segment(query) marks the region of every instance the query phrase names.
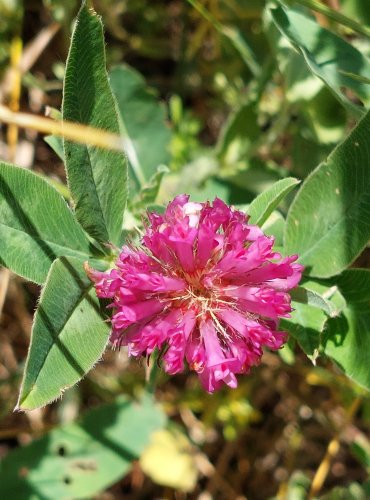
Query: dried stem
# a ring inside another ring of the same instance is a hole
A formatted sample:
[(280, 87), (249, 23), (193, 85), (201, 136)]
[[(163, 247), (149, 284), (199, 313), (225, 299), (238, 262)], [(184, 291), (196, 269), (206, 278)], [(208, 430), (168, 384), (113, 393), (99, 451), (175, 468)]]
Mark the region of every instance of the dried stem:
[(0, 315), (1, 315), (5, 300), (7, 293), (9, 282), (10, 276), (10, 272), (8, 269), (4, 268), (0, 270)]
[(234, 47), (239, 53), (245, 63), (253, 75), (253, 76), (257, 76), (260, 74), (261, 70), (256, 58), (251, 49), (244, 39), (241, 36), (238, 30), (230, 26), (225, 26), (214, 17), (204, 6), (199, 0), (188, 0), (189, 3), (222, 35), (230, 41)]
[(31, 69), (34, 64), (60, 28), (59, 23), (53, 23), (42, 29), (33, 40), (28, 43), (24, 48), (20, 58), (16, 65), (11, 64), (8, 70), (6, 70), (0, 86), (0, 101), (1, 101), (13, 91), (13, 69), (15, 68), (20, 71), (21, 76)]
[(327, 450), (316, 472), (312, 482), (310, 491), (308, 496), (308, 500), (310, 500), (317, 496), (321, 489), (330, 470), (331, 465), (332, 461), (337, 454), (339, 450), (340, 446), (340, 436), (343, 429), (350, 423), (357, 411), (362, 401), (362, 397), (357, 397), (353, 402), (350, 408), (349, 408), (344, 426), (341, 430), (338, 430), (333, 438), (329, 443), (327, 447)]
[[(17, 35), (12, 40), (10, 48), (10, 60), (11, 90), (9, 98), (9, 105), (12, 112), (16, 112), (19, 108), (19, 104), (21, 91), (21, 77), (20, 62), (22, 55), (22, 49), (23, 45), (21, 37)], [(13, 162), (15, 158), (18, 139), (18, 126), (15, 124), (10, 124), (7, 131), (8, 155), (9, 161)], [(0, 294), (0, 315), (1, 315), (7, 293), (11, 272), (5, 268), (1, 271)]]
[(65, 121), (56, 121), (52, 119), (30, 114), (18, 112), (14, 112), (10, 109), (0, 104), (0, 121), (20, 127), (27, 128), (43, 133), (60, 136), (73, 141), (84, 144), (122, 152), (124, 151), (124, 141), (121, 136), (96, 128), (76, 123)]

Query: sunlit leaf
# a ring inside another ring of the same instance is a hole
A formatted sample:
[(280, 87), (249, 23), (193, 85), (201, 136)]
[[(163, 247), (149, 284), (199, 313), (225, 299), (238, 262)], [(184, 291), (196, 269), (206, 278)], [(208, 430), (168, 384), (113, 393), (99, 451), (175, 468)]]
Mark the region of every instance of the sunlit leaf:
[(41, 438), (8, 454), (0, 463), (0, 498), (30, 499), (35, 498), (62, 499), (66, 498), (81, 499), (92, 498), (125, 475), (130, 469), (132, 462), (138, 459), (147, 444), (152, 433), (165, 425), (165, 415), (150, 399), (145, 399), (140, 402), (134, 402), (124, 397), (120, 397), (113, 403), (101, 406), (87, 413), (80, 423), (69, 424), (53, 430)]
[(255, 103), (247, 103), (242, 105), (232, 113), (221, 131), (217, 147), (217, 154), (222, 166), (224, 169), (235, 168), (238, 163), (244, 164), (252, 147), (259, 136), (261, 131), (257, 121), (257, 109)]
[(148, 205), (153, 204), (156, 200), (161, 184), (163, 178), (165, 174), (169, 173), (169, 169), (164, 166), (159, 166), (157, 171), (142, 188), (138, 196), (134, 199), (133, 204), (136, 209), (146, 209)]
[(346, 306), (346, 301), (336, 285), (330, 286), (328, 283), (324, 284), (305, 280), (303, 285), (291, 290), (290, 294), (293, 300), (300, 303), (314, 306), (320, 308), (330, 317), (337, 317)]
[(97, 251), (93, 247), (60, 194), (47, 182), (39, 176), (27, 170), (8, 164), (0, 163), (0, 260), (2, 264), (25, 278), (40, 284), (44, 282), (52, 262), (61, 255), (76, 257), (86, 261), (93, 251)]
[(309, 69), (327, 85), (345, 107), (359, 116), (362, 111), (360, 107), (354, 105), (343, 92), (343, 88), (347, 88), (354, 92), (362, 101), (365, 106), (370, 106), (370, 86), (347, 75), (346, 72), (357, 74), (370, 78), (370, 60), (357, 49), (338, 36), (319, 25), (315, 20), (296, 10), (283, 7), (271, 9), (272, 17), (277, 27), (301, 53), (305, 59)]
[(283, 319), (280, 323), (281, 329), (286, 330), (296, 339), (301, 347), (308, 357), (314, 361), (319, 354), (320, 344), (321, 339), (320, 337), (326, 321), (327, 317), (324, 312), (320, 309), (307, 304), (302, 304), (298, 302), (292, 302), (293, 310), (290, 319)]
[(122, 65), (114, 68), (110, 73), (110, 83), (117, 101), (121, 126), (126, 151), (130, 166), (132, 186), (136, 189), (145, 185), (156, 172), (159, 166), (168, 164), (170, 159), (169, 150), (169, 143), (172, 135), (169, 126), (165, 124), (166, 114), (164, 106), (158, 100), (155, 94), (147, 87), (144, 79), (138, 72), (126, 65)]
[[(126, 188), (127, 180), (127, 168), (126, 159), (123, 153), (105, 150), (95, 147), (64, 141), (64, 147), (68, 181), (78, 220), (87, 232), (96, 239), (102, 242), (120, 243), (120, 239), (127, 194)], [(105, 50), (102, 24), (99, 17), (84, 2), (78, 15), (72, 38), (66, 69), (63, 102), (63, 119), (86, 124), (115, 133), (120, 133), (116, 104), (109, 84), (105, 64)]]
[(250, 216), (250, 223), (262, 226), (267, 219), (284, 198), (300, 181), (292, 177), (288, 177), (277, 182), (268, 189), (256, 197), (248, 207), (248, 213)]
[(330, 277), (340, 273), (362, 252), (370, 237), (370, 144), (369, 140), (370, 122), (370, 111), (349, 135), (333, 152), (326, 161), (317, 167), (306, 179), (292, 204), (288, 214), (285, 233), (285, 250), (287, 254), (299, 254), (301, 263), (306, 266), (306, 273), (316, 277)]
[(23, 410), (28, 410), (43, 406), (61, 396), (64, 390), (73, 385), (85, 375), (100, 358), (108, 341), (109, 327), (102, 316), (99, 303), (90, 281), (87, 277), (83, 267), (83, 261), (73, 258), (67, 258), (61, 257), (54, 262), (51, 268), (40, 298), (33, 325), (31, 343), (29, 351), (19, 398), (18, 407)]
[(335, 361), (347, 376), (351, 378), (361, 385), (370, 390), (370, 366), (368, 354), (370, 350), (370, 311), (369, 307), (370, 293), (370, 271), (366, 269), (351, 269), (344, 272), (339, 278), (337, 282), (340, 290), (347, 302), (347, 306), (339, 317), (331, 318), (326, 325), (323, 338), (323, 345), (325, 354)]
[(64, 162), (65, 160), (63, 144), (63, 139), (57, 136), (50, 135), (45, 137), (44, 138), (45, 142), (50, 146), (60, 159)]

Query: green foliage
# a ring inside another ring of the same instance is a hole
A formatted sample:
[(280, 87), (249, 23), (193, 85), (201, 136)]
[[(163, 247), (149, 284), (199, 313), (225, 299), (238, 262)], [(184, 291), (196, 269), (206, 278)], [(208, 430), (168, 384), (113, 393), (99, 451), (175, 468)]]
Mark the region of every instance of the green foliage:
[(252, 49), (248, 44), (241, 32), (236, 26), (225, 26), (218, 22), (209, 11), (206, 10), (198, 0), (188, 0), (189, 3), (195, 7), (206, 20), (212, 24), (214, 28), (228, 40), (237, 52), (247, 67), (254, 76), (258, 76), (260, 72), (260, 68)]
[[(127, 167), (125, 157), (123, 153), (104, 150), (94, 147), (64, 141), (64, 145), (68, 183), (75, 206), (76, 216), (80, 223), (89, 234), (99, 241), (118, 244), (120, 240), (127, 194)], [(69, 52), (64, 83), (63, 119), (83, 123), (115, 133), (119, 133), (120, 129), (115, 100), (109, 85), (105, 64), (105, 53), (102, 23), (96, 14), (83, 3), (77, 18)]]
[(121, 126), (121, 130), (127, 155), (131, 169), (131, 186), (135, 191), (146, 184), (156, 172), (159, 166), (168, 164), (170, 159), (169, 152), (169, 145), (171, 138), (171, 131), (165, 123), (166, 115), (164, 106), (159, 103), (154, 93), (147, 87), (144, 79), (138, 72), (124, 65), (113, 68), (110, 74), (110, 83), (117, 101)]
[(307, 497), (310, 481), (306, 474), (300, 471), (295, 471), (290, 478), (288, 484), (286, 495), (286, 500), (305, 500)]
[(169, 172), (168, 167), (164, 166), (159, 166), (156, 173), (152, 176), (146, 184), (144, 184), (139, 194), (136, 198), (133, 203), (135, 210), (145, 210), (147, 207), (155, 202), (159, 191), (163, 176)]
[(64, 391), (83, 377), (100, 358), (108, 341), (109, 328), (100, 310), (100, 306), (91, 283), (83, 268), (83, 262), (75, 258), (69, 258), (61, 257), (53, 263), (41, 295), (32, 330), (32, 337), (19, 398), (18, 407), (24, 410), (28, 410), (43, 406), (60, 396)]
[(49, 145), (61, 160), (65, 163), (65, 159), (63, 143), (63, 139), (59, 137), (51, 135), (44, 137), (45, 142)]
[(250, 223), (262, 226), (271, 214), (278, 206), (287, 194), (298, 185), (300, 181), (294, 178), (291, 177), (281, 180), (272, 185), (272, 187), (268, 189), (255, 198), (248, 208), (248, 213), (250, 216)]
[(343, 90), (345, 88), (351, 89), (361, 100), (367, 108), (370, 104), (370, 86), (349, 75), (358, 75), (370, 78), (370, 60), (358, 50), (341, 38), (322, 27), (311, 18), (293, 9), (279, 7), (271, 10), (272, 17), (278, 28), (299, 51), (303, 56), (310, 70), (326, 84), (344, 106), (358, 116), (362, 113), (361, 108), (353, 104), (348, 98)]
[[(273, 236), (275, 240), (275, 246), (279, 247), (283, 247), (283, 233), (285, 225), (285, 220), (281, 213), (276, 210), (271, 214), (261, 227), (263, 231), (266, 235)], [(246, 211), (248, 212), (248, 208)]]
[(325, 163), (321, 164), (305, 181), (293, 202), (288, 214), (285, 233), (285, 250), (288, 254), (299, 253), (301, 262), (306, 266), (306, 273), (312, 276), (325, 278), (338, 274), (354, 260), (365, 247), (370, 237), (370, 211), (369, 207), (370, 197), (370, 156), (368, 146), (368, 132), (370, 125), (370, 111), (360, 122), (343, 143), (334, 150)]
[(349, 269), (342, 274), (337, 281), (337, 286), (347, 302), (347, 305), (340, 316), (328, 320), (325, 330), (323, 340), (323, 346), (325, 354), (335, 361), (348, 377), (353, 378), (356, 382), (370, 390), (370, 367), (368, 355), (370, 347), (370, 312), (369, 308), (370, 292), (370, 271), (365, 269)]
[(293, 301), (292, 306), (294, 310), (291, 319), (283, 319), (280, 324), (281, 328), (286, 330), (296, 339), (303, 350), (312, 361), (315, 361), (318, 356), (321, 343), (321, 334), (328, 318), (322, 310), (314, 306)]
[(3, 264), (18, 274), (30, 280), (40, 284), (44, 282), (52, 262), (58, 257), (64, 255), (78, 258), (82, 260), (87, 260), (94, 249), (62, 197), (50, 184), (34, 173), (12, 165), (0, 163), (0, 208), (1, 218), (0, 259)]
[(257, 112), (255, 104), (249, 102), (244, 105), (240, 106), (235, 112), (231, 114), (220, 135), (218, 147), (218, 156), (222, 167), (226, 169), (231, 168), (236, 169), (239, 163), (241, 167), (245, 165), (246, 161), (250, 154), (255, 142), (261, 133), (257, 121)]
[(359, 432), (355, 438), (351, 446), (351, 450), (353, 454), (362, 465), (370, 472), (370, 442), (368, 438), (365, 434)]
[(140, 402), (134, 402), (121, 396), (113, 403), (101, 406), (87, 413), (80, 423), (74, 423), (62, 426), (53, 430), (40, 439), (9, 454), (0, 464), (0, 497), (5, 498), (12, 496), (18, 499), (35, 498), (66, 498), (81, 499), (90, 498), (115, 482), (129, 471), (133, 461), (137, 460), (148, 443), (152, 433), (165, 425), (165, 416), (150, 398), (145, 398)]
[(338, 278), (320, 282), (311, 281), (305, 282), (303, 287), (299, 287), (292, 292), (293, 305), (294, 309), (291, 319), (282, 321), (282, 327), (287, 329), (297, 340), (306, 354), (314, 361), (320, 355), (325, 355), (332, 359), (346, 375), (364, 387), (370, 390), (370, 370), (368, 360), (369, 342), (370, 336), (369, 332), (370, 318), (368, 305), (370, 297), (370, 271), (363, 269), (350, 269), (343, 272)]
[(202, 127), (202, 123), (188, 108), (184, 108), (181, 98), (177, 95), (173, 95), (170, 99), (169, 104), (169, 110), (172, 127), (173, 132), (170, 145), (171, 159), (170, 167), (175, 171), (180, 170), (197, 155), (201, 147), (198, 135)]
[[(1, 14), (0, 23), (0, 75), (2, 75), (6, 65), (9, 61), (9, 59), (11, 48), (12, 37), (19, 35), (19, 27), (22, 21), (23, 15), (23, 3), (19, 0), (0, 0), (0, 10)], [(2, 92), (0, 88), (0, 96)]]
[(344, 487), (335, 487), (328, 493), (324, 495), (320, 496), (320, 500), (367, 500), (369, 492), (369, 486), (364, 485), (364, 486), (356, 482), (351, 482), (348, 486)]
[(341, 6), (344, 13), (352, 18), (357, 19), (362, 22), (368, 25), (370, 22), (370, 13), (368, 7), (367, 0), (341, 0)]
[(324, 296), (314, 290), (307, 289), (306, 287), (298, 287), (291, 291), (291, 296), (293, 301), (298, 302), (302, 304), (307, 304), (311, 306), (316, 307), (322, 310), (329, 316), (334, 317), (338, 315), (339, 313), (338, 309), (333, 305), (331, 301)]

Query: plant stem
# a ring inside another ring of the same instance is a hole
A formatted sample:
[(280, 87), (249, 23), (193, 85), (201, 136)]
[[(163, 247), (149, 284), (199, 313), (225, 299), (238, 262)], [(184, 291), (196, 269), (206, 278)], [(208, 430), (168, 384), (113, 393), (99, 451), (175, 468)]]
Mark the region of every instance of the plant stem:
[(146, 374), (146, 393), (152, 396), (154, 395), (159, 372), (160, 368), (158, 362), (159, 353), (157, 348), (150, 356)]
[(64, 121), (57, 121), (40, 116), (20, 112), (16, 112), (0, 104), (0, 121), (12, 125), (23, 128), (28, 128), (43, 133), (60, 136), (70, 140), (84, 144), (90, 145), (121, 152), (125, 150), (124, 145), (124, 140), (121, 136), (99, 129), (74, 122)]
[(337, 23), (347, 27), (356, 32), (370, 38), (370, 28), (362, 25), (358, 22), (335, 10), (327, 6), (316, 0), (288, 0), (288, 4), (298, 3), (313, 10), (322, 14), (331, 19)]
[(254, 76), (259, 76), (261, 69), (253, 52), (242, 35), (239, 30), (232, 26), (225, 26), (221, 23), (197, 0), (187, 0), (207, 21), (211, 23), (216, 30), (225, 37), (228, 38), (231, 43), (238, 52), (248, 68)]
[[(10, 47), (11, 82), (11, 89), (9, 106), (12, 111), (18, 111), (21, 92), (21, 73), (19, 69), (19, 64), (22, 56), (23, 44), (21, 37), (17, 35), (12, 39)], [(16, 124), (10, 124), (7, 131), (8, 159), (11, 163), (15, 161), (16, 151), (18, 140), (18, 128)], [(0, 286), (0, 318), (1, 316), (6, 297), (11, 274), (11, 270), (4, 268), (0, 270), (1, 275)]]
[[(328, 444), (326, 453), (317, 470), (313, 479), (308, 497), (308, 500), (310, 500), (317, 496), (321, 489), (330, 470), (330, 467), (333, 459), (337, 454), (339, 450), (340, 446), (340, 439), (341, 429), (335, 433), (335, 435), (332, 440)], [(347, 413), (346, 421), (343, 430), (351, 422), (357, 411), (362, 401), (362, 397), (359, 396), (354, 400)]]

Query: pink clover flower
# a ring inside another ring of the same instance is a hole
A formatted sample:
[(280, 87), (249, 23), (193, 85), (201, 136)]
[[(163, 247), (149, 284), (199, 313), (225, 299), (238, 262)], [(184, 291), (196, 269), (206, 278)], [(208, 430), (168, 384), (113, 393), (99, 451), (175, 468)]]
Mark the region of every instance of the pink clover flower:
[(297, 255), (283, 257), (273, 250), (274, 238), (265, 235), (257, 226), (248, 224), (248, 217), (243, 213), (233, 209), (217, 198), (210, 204), (189, 202), (189, 196), (179, 195), (168, 205), (163, 215), (148, 213), (149, 221), (139, 247), (124, 246), (113, 270), (105, 272), (90, 270), (89, 275), (94, 282), (98, 297), (112, 300), (109, 307), (113, 308), (111, 341), (116, 347), (127, 346), (129, 356), (148, 356), (157, 348), (161, 353), (161, 358), (165, 371), (170, 374), (183, 372), (185, 360), (189, 367), (197, 373), (204, 388), (211, 393), (225, 384), (234, 389), (237, 385), (236, 374), (247, 373), (253, 365), (259, 365), (265, 347), (274, 350), (279, 349), (287, 339), (287, 333), (278, 330), (279, 319), (289, 317), (292, 310), (289, 290), (298, 285), (304, 267), (297, 263)]

